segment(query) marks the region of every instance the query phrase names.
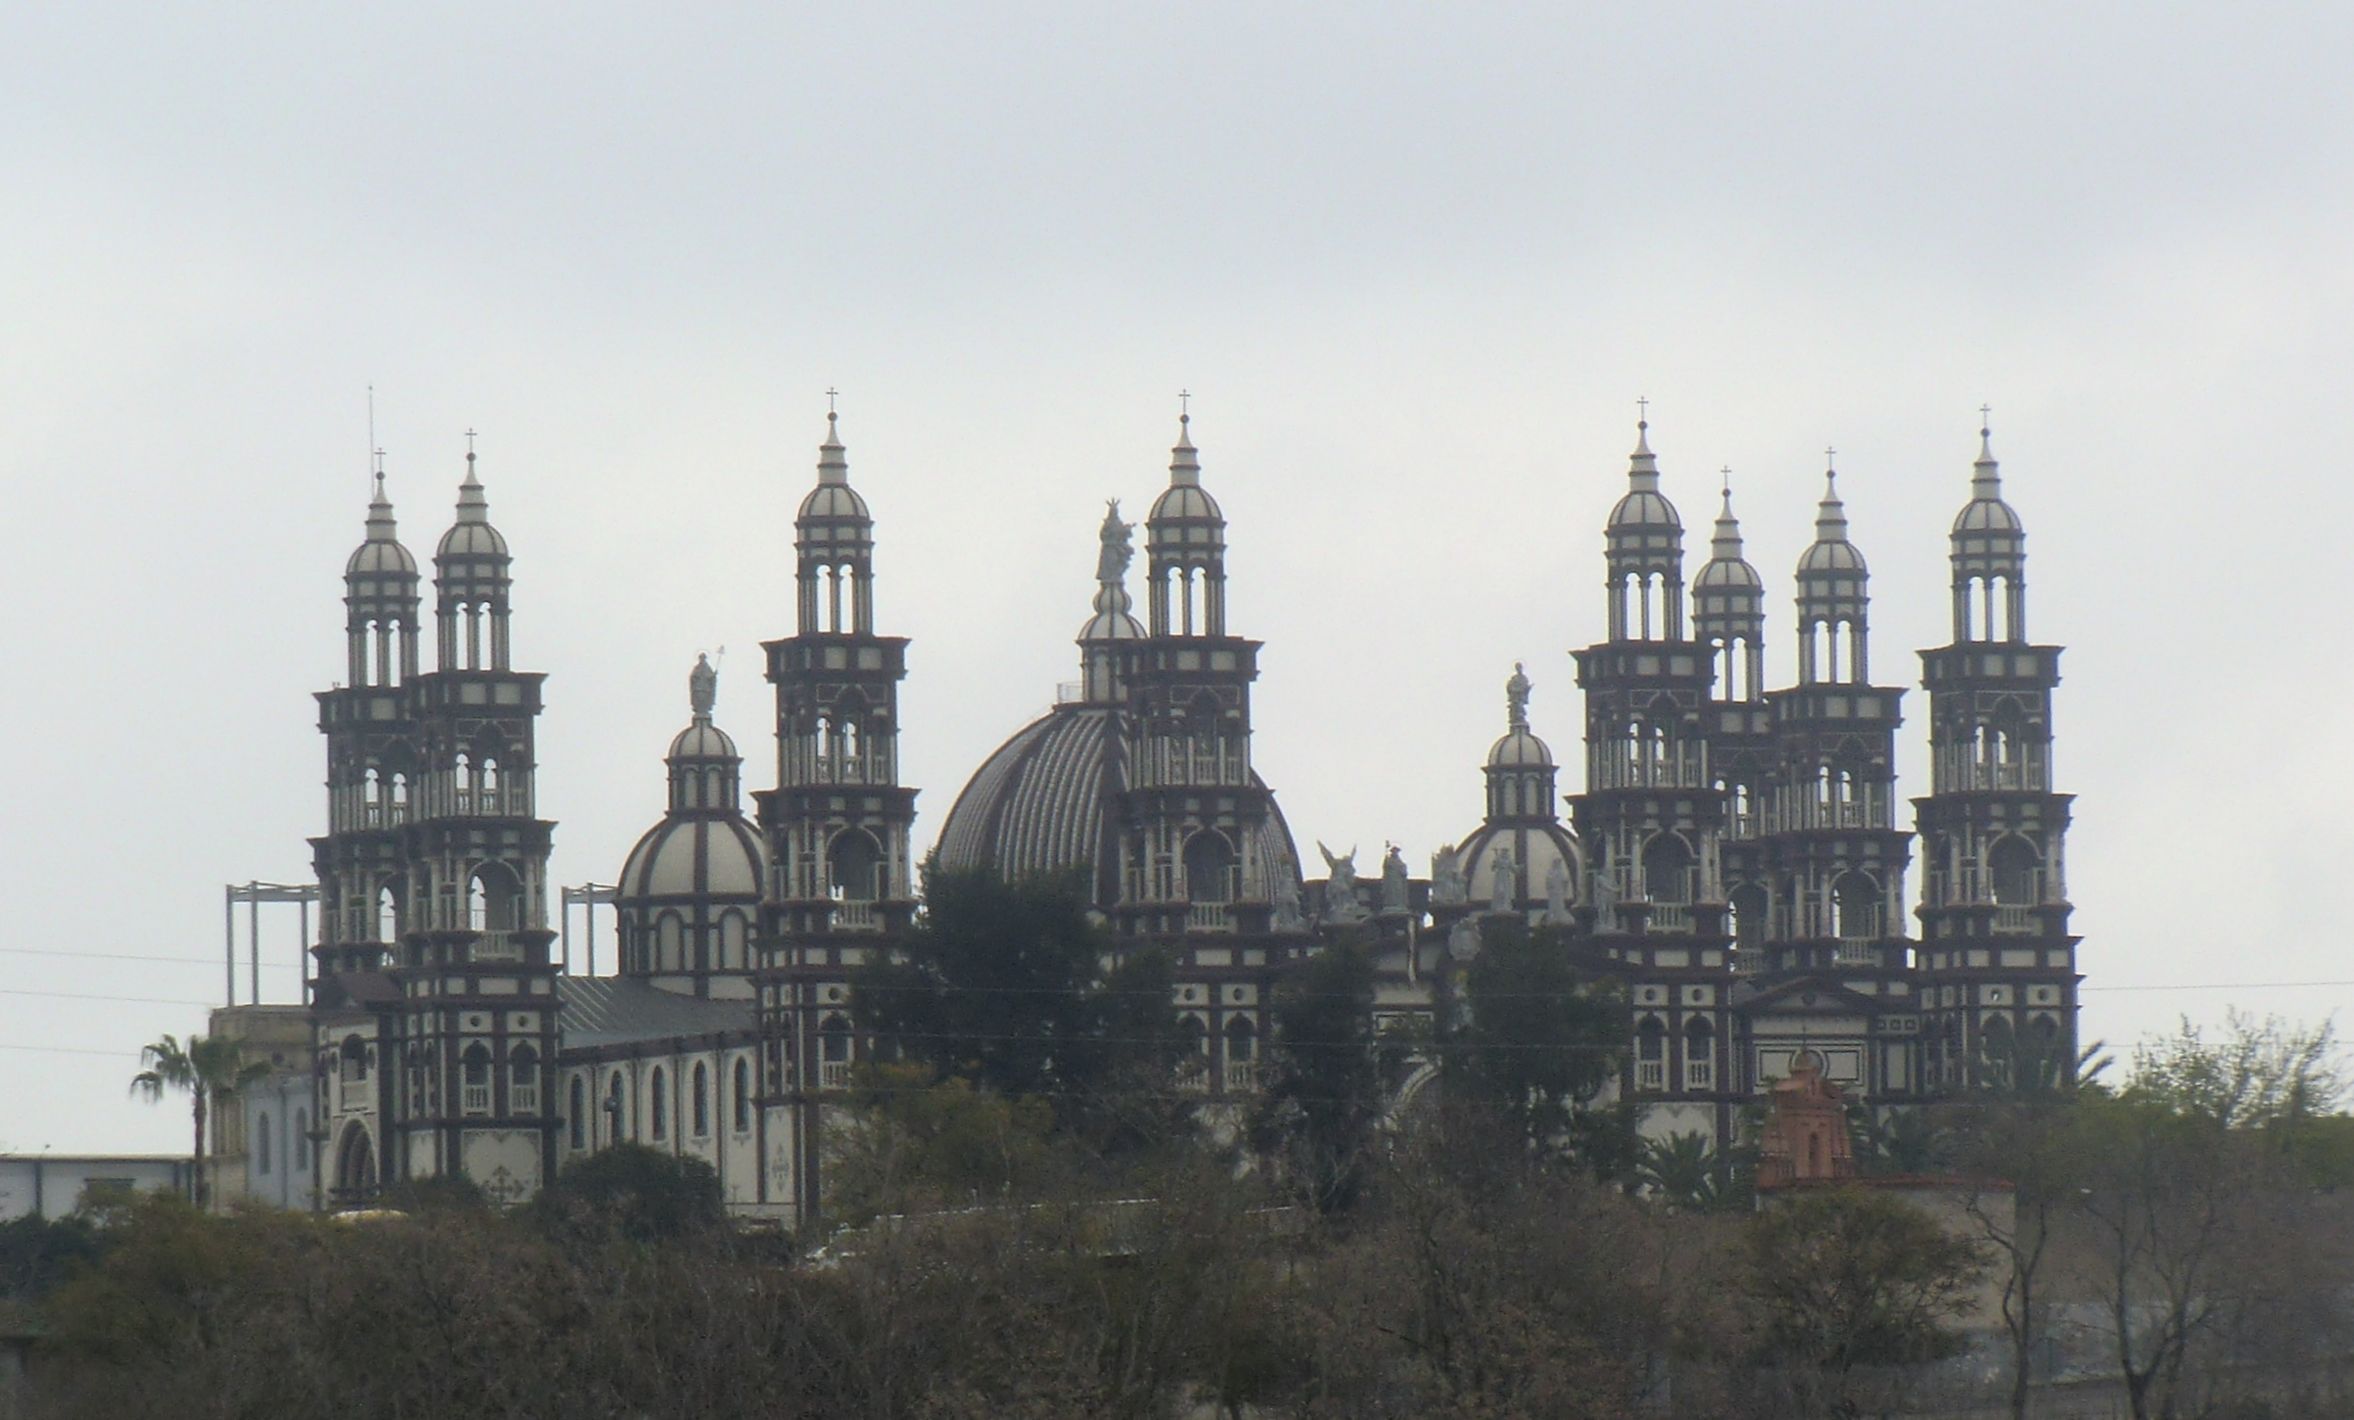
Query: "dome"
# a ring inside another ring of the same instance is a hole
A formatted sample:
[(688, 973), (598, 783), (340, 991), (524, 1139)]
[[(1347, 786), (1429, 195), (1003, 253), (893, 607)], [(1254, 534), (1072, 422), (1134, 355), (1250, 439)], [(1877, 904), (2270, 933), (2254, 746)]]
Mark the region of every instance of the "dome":
[(1173, 485), (1162, 492), (1153, 505), (1148, 516), (1150, 521), (1157, 522), (1172, 520), (1222, 520), (1223, 514), (1214, 498), (1204, 489), (1197, 485)]
[(1815, 572), (1863, 573), (1868, 570), (1860, 550), (1852, 543), (1843, 539), (1836, 542), (1817, 542), (1810, 545), (1797, 566), (1800, 573)]
[[(1197, 451), (1190, 439), (1190, 415), (1181, 412), (1179, 441), (1172, 447), (1171, 484), (1158, 496), (1148, 515), (1148, 525), (1174, 521), (1223, 522), (1223, 514), (1216, 501), (1200, 484), (1200, 470)], [(1153, 539), (1157, 544), (1198, 541), (1174, 531), (1164, 533), (1155, 528)]]
[(872, 521), (869, 508), (862, 496), (846, 484), (821, 484), (807, 494), (800, 505), (796, 517), (800, 521), (851, 519)]
[(1607, 525), (1610, 530), (1649, 528), (1681, 531), (1680, 516), (1674, 506), (1659, 490), (1659, 476), (1656, 459), (1647, 442), (1647, 422), (1639, 423), (1638, 446), (1631, 456), (1629, 473), (1630, 489), (1613, 507)]
[(374, 491), (367, 518), (365, 539), (347, 559), (346, 577), (376, 576), (415, 577), (418, 569), (413, 554), (398, 540), (396, 523), (382, 473), (375, 474)]
[(468, 452), (466, 477), (461, 485), (455, 523), (442, 535), (437, 550), (437, 558), (508, 557), (507, 541), (488, 520), (486, 495), (475, 473), (473, 453)]
[(757, 834), (739, 815), (667, 818), (643, 835), (628, 855), (616, 884), (616, 898), (623, 902), (661, 898), (710, 898), (758, 902), (762, 889), (762, 855)]
[[(1098, 885), (1117, 882), (1116, 837), (1106, 829), (1120, 785), (1110, 761), (1118, 745), (1109, 706), (1072, 703), (1058, 706), (1020, 730), (984, 761), (950, 808), (935, 849), (938, 863), (951, 871), (989, 867), (1008, 879), (1085, 867)], [(1279, 809), (1273, 809), (1260, 828), (1254, 855), (1260, 864), (1298, 863), (1297, 851)]]
[(1728, 467), (1712, 543), (1712, 556), (1694, 580), (1695, 591), (1763, 591), (1764, 583), (1756, 568), (1746, 560), (1739, 525), (1731, 504)]
[(1837, 492), (1835, 471), (1827, 469), (1825, 493), (1818, 507), (1817, 538), (1802, 555), (1797, 568), (1798, 574), (1827, 573), (1862, 575), (1868, 571), (1862, 552), (1848, 539), (1844, 505)]
[(1953, 533), (1981, 533), (1986, 532), (2016, 534), (2024, 534), (2023, 522), (2013, 508), (2000, 498), (1981, 498), (1968, 503), (1955, 518), (1952, 528)]
[(1536, 767), (1554, 767), (1554, 761), (1548, 746), (1538, 737), (1524, 727), (1513, 729), (1497, 741), (1491, 749), (1486, 762), (1489, 768)]
[(699, 718), (680, 732), (670, 744), (665, 758), (673, 760), (688, 758), (707, 759), (739, 759), (738, 750), (731, 737), (704, 718)]
[(1567, 900), (1578, 902), (1582, 889), (1581, 861), (1575, 840), (1558, 822), (1538, 825), (1483, 826), (1456, 850), (1454, 863), (1465, 879), (1467, 902), (1482, 906), (1492, 902), (1500, 850), (1509, 851), (1515, 867), (1517, 901), (1542, 903), (1548, 895), (1547, 884), (1557, 863), (1566, 867), (1570, 885)]

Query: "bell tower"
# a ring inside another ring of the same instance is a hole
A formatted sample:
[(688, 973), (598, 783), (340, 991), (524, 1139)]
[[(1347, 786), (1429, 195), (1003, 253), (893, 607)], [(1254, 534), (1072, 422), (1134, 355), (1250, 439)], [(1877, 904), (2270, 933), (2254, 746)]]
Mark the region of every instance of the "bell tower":
[[(1207, 949), (1215, 958), (1240, 960), (1229, 945), (1236, 934), (1265, 935), (1271, 928), (1275, 881), (1298, 870), (1281, 858), (1289, 839), (1270, 823), (1272, 796), (1251, 766), (1251, 692), (1260, 642), (1228, 634), (1225, 573), (1226, 520), (1203, 482), (1186, 410), (1169, 464), (1169, 481), (1146, 517), (1148, 634), (1139, 641), (1120, 636), (1126, 594), (1117, 591), (1108, 621), (1091, 623), (1081, 642), (1092, 656), (1099, 646), (1122, 658), (1121, 707), (1113, 716), (1122, 753), (1106, 766), (1114, 829), (1120, 844), (1115, 925), (1123, 937), (1157, 939), (1173, 947), (1181, 966)], [(1104, 578), (1109, 562), (1098, 571), (1107, 595), (1117, 590)]]
[(2062, 648), (2031, 643), (2027, 632), (2024, 525), (2003, 496), (1989, 429), (1983, 426), (1970, 499), (1951, 526), (1952, 643), (1921, 653), (1931, 719), (1932, 778), (1930, 795), (1915, 800), (1924, 862), (1921, 949), (1928, 1084), (1946, 1090), (2000, 1085), (2028, 1070), (2071, 1079), (2077, 1044), (2076, 937), (2070, 935), (2064, 845), (2073, 796), (2053, 791), (2052, 702)]
[[(1586, 706), (1587, 788), (1571, 798), (1572, 818), (1584, 855), (1595, 944), (1623, 966), (1635, 1007), (1633, 1060), (1625, 1084), (1631, 1098), (1700, 1097), (1721, 1101), (1731, 1084), (1720, 1067), (1727, 1028), (1725, 973), (1730, 945), (1719, 857), (1727, 796), (1712, 768), (1709, 737), (1713, 676), (1711, 647), (1691, 638), (1685, 620), (1681, 517), (1663, 493), (1645, 419), (1629, 464), (1628, 490), (1612, 510), (1606, 529), (1608, 640), (1573, 653)], [(1722, 1104), (1708, 1113), (1721, 1132)]]
[(1733, 939), (1737, 970), (1747, 973), (1763, 968), (1771, 894), (1764, 839), (1772, 790), (1778, 771), (1772, 717), (1763, 683), (1765, 611), (1763, 579), (1746, 557), (1740, 525), (1733, 509), (1727, 468), (1709, 558), (1695, 579), (1692, 594), (1697, 638), (1707, 649), (1715, 672), (1705, 716), (1711, 770), (1725, 801), (1719, 861), (1730, 915), (1724, 931)]
[(513, 669), (510, 625), (511, 559), (505, 538), (489, 520), (486, 496), (470, 446), (455, 516), (436, 553), (436, 669), (417, 678), (410, 694), (418, 733), (420, 778), (408, 819), (408, 907), (393, 975), (402, 991), (396, 1148), (399, 1177), (463, 1174), (500, 1201), (518, 1201), (535, 1193), (555, 1172), (555, 1104), (544, 1084), (558, 1048), (558, 1002), (544, 902), (553, 824), (536, 816), (536, 733), (544, 675)]
[(909, 840), (917, 791), (899, 783), (898, 688), (906, 673), (906, 638), (877, 635), (874, 599), (874, 524), (867, 503), (852, 486), (836, 413), (830, 408), (814, 486), (799, 505), (796, 522), (795, 634), (763, 644), (776, 700), (777, 786), (754, 795), (769, 866), (759, 934), (761, 969), (755, 981), (763, 1039), (761, 1199), (793, 1202), (804, 1218), (817, 1208), (818, 1142), (822, 1092), (846, 1090), (856, 1041), (849, 1017), (849, 976), (912, 920), (916, 902)]

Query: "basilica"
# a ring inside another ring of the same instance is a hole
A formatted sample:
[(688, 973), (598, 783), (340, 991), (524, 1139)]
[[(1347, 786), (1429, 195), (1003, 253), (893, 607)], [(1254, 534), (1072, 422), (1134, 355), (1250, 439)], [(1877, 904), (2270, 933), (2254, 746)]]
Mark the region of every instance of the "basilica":
[[(1383, 1020), (1429, 1017), (1492, 917), (1539, 925), (1594, 978), (1620, 982), (1630, 1009), (1616, 1090), (1649, 1136), (1734, 1137), (1744, 1108), (1806, 1057), (1849, 1094), (1883, 1109), (1978, 1085), (2022, 1060), (2074, 1057), (2078, 981), (2062, 850), (2071, 799), (2050, 784), (2051, 707), (2060, 651), (2027, 635), (2023, 523), (2006, 500), (1986, 430), (1951, 537), (1952, 641), (1922, 654), (1932, 777), (1901, 827), (1893, 762), (1906, 688), (1872, 680), (1866, 566), (1828, 474), (1813, 541), (1796, 566), (1795, 684), (1766, 686), (1766, 582), (1748, 561), (1727, 491), (1704, 563), (1686, 579), (1683, 525), (1640, 424), (1623, 492), (1606, 519), (1607, 639), (1573, 654), (1585, 721), (1583, 776), (1564, 791), (1553, 750), (1529, 728), (1530, 678), (1511, 669), (1477, 825), (1416, 877), (1394, 849), (1367, 870), (1319, 845), (1312, 867), (1251, 755), (1258, 643), (1228, 624), (1225, 522), (1183, 418), (1165, 484), (1142, 520), (1142, 608), (1131, 591), (1138, 529), (1107, 509), (1073, 683), (975, 769), (941, 822), (933, 855), (943, 868), (1083, 873), (1110, 952), (1164, 951), (1177, 967), (1171, 1002), (1196, 1055), (1172, 1083), (1212, 1105), (1248, 1101), (1270, 1043), (1269, 996), (1285, 969), (1345, 934), (1376, 953)], [(326, 831), (312, 841), (320, 898), (312, 1000), (302, 1022), (313, 1058), (296, 1146), (317, 1203), (356, 1207), (393, 1182), (462, 1173), (500, 1200), (527, 1199), (569, 1161), (624, 1140), (709, 1161), (737, 1213), (798, 1228), (822, 1209), (824, 1143), (868, 1042), (851, 1008), (851, 983), (919, 914), (915, 789), (899, 775), (906, 651), (877, 598), (877, 531), (830, 412), (813, 485), (797, 508), (794, 623), (763, 649), (775, 699), (777, 781), (743, 801), (743, 756), (714, 718), (716, 671), (700, 662), (689, 676), (688, 722), (667, 748), (668, 812), (631, 849), (615, 880), (619, 972), (578, 975), (555, 953), (534, 741), (543, 677), (511, 664), (509, 553), (469, 454), (453, 522), (434, 549), (430, 639), (418, 561), (400, 540), (382, 475), (345, 575), (347, 676), (317, 698), (329, 769)]]

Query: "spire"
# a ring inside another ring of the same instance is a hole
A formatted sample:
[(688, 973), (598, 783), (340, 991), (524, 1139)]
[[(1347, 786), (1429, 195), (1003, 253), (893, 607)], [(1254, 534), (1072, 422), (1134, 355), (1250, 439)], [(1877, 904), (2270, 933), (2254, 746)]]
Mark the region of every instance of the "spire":
[(846, 486), (848, 482), (848, 470), (845, 447), (838, 436), (838, 413), (830, 406), (835, 393), (829, 389), (829, 410), (827, 416), (827, 431), (825, 441), (821, 444), (818, 471), (820, 484), (830, 486)]
[(1657, 492), (1659, 488), (1659, 473), (1655, 456), (1648, 446), (1647, 399), (1637, 401), (1644, 411), (1638, 422), (1638, 442), (1630, 458), (1630, 483), (1634, 492)]
[(1842, 501), (1837, 493), (1835, 468), (1827, 467), (1825, 477), (1825, 493), (1819, 505), (1816, 526), (1818, 543), (1846, 542), (1848, 525)]
[(397, 543), (397, 530), (393, 507), (388, 495), (384, 472), (380, 463), (373, 475), (373, 493), (366, 521), (366, 541), (376, 543)]
[(1508, 710), (1508, 729), (1524, 732), (1528, 727), (1528, 714), (1527, 710), (1532, 684), (1525, 674), (1524, 664), (1516, 661), (1514, 673), (1507, 683), (1506, 690)]
[(1744, 560), (1744, 544), (1738, 521), (1730, 498), (1729, 466), (1722, 469), (1721, 503), (1712, 540), (1712, 561), (1735, 562)]
[(460, 489), (456, 520), (460, 524), (484, 524), (488, 522), (486, 493), (476, 473), (476, 455), (471, 446), (471, 433), (469, 433), (469, 447), (466, 457), (466, 473)]
[(1189, 392), (1181, 391), (1180, 431), (1176, 444), (1172, 446), (1171, 486), (1198, 486), (1200, 481), (1200, 469), (1195, 447), (1190, 438)]
[(1978, 500), (1999, 501), (2001, 497), (1999, 466), (1991, 448), (1990, 422), (1991, 406), (1981, 405), (1981, 449), (1974, 466), (1973, 483), (1973, 497)]

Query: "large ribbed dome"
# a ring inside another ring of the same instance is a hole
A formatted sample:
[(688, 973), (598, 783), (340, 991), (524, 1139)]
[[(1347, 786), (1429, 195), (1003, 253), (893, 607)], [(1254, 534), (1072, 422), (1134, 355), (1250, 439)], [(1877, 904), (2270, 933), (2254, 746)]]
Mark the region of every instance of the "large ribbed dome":
[(1548, 897), (1547, 886), (1557, 863), (1566, 869), (1570, 886), (1566, 899), (1574, 904), (1581, 892), (1582, 872), (1575, 839), (1557, 822), (1483, 825), (1455, 851), (1455, 865), (1465, 879), (1468, 901), (1484, 905), (1493, 899), (1496, 874), (1504, 852), (1510, 853), (1514, 875), (1513, 901), (1517, 904), (1541, 904)]
[[(936, 846), (937, 862), (948, 870), (990, 867), (1009, 879), (1085, 867), (1099, 884), (1116, 883), (1116, 837), (1105, 829), (1114, 795), (1118, 792), (1113, 710), (1103, 705), (1063, 704), (1021, 729), (983, 762), (950, 809)], [(1255, 855), (1261, 864), (1298, 863), (1296, 848), (1277, 808), (1261, 827)]]
[(756, 903), (761, 893), (761, 852), (756, 834), (741, 817), (667, 818), (643, 835), (626, 859), (616, 886), (617, 898), (630, 902), (669, 898), (737, 899)]

